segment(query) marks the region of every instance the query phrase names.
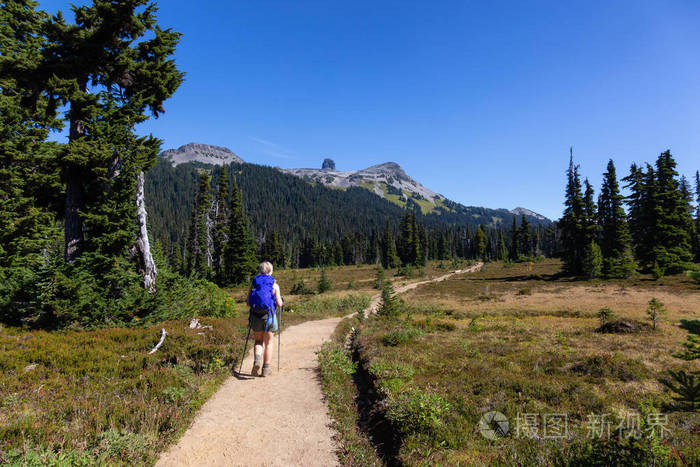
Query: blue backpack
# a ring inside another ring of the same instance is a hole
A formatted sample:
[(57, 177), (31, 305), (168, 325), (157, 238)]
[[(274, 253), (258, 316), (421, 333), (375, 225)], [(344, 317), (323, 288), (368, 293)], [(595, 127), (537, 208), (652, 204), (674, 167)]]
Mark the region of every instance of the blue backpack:
[(265, 316), (270, 312), (274, 312), (276, 308), (276, 301), (273, 289), (275, 282), (275, 280), (273, 276), (261, 274), (254, 277), (252, 283), (252, 287), (249, 298), (250, 309), (251, 313), (260, 316)]

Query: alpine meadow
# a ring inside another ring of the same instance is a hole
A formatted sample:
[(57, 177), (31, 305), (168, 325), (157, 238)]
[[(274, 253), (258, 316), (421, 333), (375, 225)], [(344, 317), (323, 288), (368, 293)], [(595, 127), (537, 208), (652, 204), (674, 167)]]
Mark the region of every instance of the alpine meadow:
[(187, 465), (414, 466), (700, 466), (700, 156), (697, 53), (699, 8), (693, 5), (566, 5), (493, 5), (456, 2), (352, 3), (157, 2), (152, 0), (0, 0), (0, 466)]

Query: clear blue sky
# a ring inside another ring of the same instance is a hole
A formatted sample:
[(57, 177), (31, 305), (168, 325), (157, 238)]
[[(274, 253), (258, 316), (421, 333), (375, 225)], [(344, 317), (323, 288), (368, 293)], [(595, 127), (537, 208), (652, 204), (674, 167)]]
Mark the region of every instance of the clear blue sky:
[[(598, 191), (608, 157), (615, 159), (619, 176), (625, 175), (631, 162), (652, 162), (662, 150), (671, 149), (682, 173), (690, 177), (700, 166), (700, 2), (694, 1), (426, 1), (207, 1), (161, 0), (158, 23), (184, 33), (175, 60), (187, 74), (185, 83), (166, 105), (166, 113), (158, 120), (143, 124), (138, 130), (163, 138), (166, 150), (192, 141), (227, 146), (249, 162), (286, 167), (319, 167), (324, 157), (333, 157), (339, 170), (351, 170), (393, 160), (424, 185), (466, 205), (513, 208), (520, 205), (557, 219), (561, 214), (569, 146), (573, 146), (575, 158)], [(40, 1), (47, 11), (67, 10), (68, 1)]]

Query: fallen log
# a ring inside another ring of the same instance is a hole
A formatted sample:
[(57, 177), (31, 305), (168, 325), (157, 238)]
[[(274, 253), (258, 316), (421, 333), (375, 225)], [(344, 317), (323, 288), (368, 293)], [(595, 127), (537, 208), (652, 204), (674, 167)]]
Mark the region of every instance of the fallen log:
[(149, 353), (150, 354), (154, 354), (162, 345), (164, 341), (167, 334), (166, 330), (163, 328), (161, 331), (161, 337), (159, 341), (156, 345)]

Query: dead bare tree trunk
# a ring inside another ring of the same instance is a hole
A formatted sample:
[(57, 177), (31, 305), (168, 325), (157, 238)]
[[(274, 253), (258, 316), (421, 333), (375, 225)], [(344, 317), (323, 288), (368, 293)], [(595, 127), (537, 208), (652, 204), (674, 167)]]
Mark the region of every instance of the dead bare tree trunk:
[(157, 269), (151, 253), (147, 229), (147, 212), (145, 206), (144, 179), (144, 173), (140, 172), (138, 179), (138, 183), (136, 199), (137, 209), (137, 220), (139, 228), (138, 238), (136, 242), (136, 247), (138, 251), (143, 268), (143, 285), (150, 293), (154, 293), (156, 290), (155, 282), (156, 284)]

